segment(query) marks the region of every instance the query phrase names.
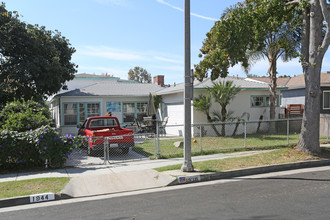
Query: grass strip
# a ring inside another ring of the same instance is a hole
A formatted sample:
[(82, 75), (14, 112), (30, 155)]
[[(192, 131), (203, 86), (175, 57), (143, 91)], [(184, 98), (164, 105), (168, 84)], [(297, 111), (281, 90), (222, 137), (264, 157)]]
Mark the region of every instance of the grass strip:
[(63, 189), (70, 179), (69, 177), (59, 177), (57, 178), (45, 178), (33, 179), (17, 181), (1, 182), (0, 185), (0, 199), (29, 195), (49, 192), (53, 192), (53, 193), (57, 194)]
[[(212, 154), (217, 151), (227, 151), (241, 149), (262, 148), (284, 146), (288, 146), (288, 137), (283, 134), (248, 134), (246, 139), (246, 143), (244, 143), (244, 136), (224, 137), (196, 137), (192, 138), (191, 143), (191, 151), (193, 155)], [(173, 143), (182, 141), (183, 143), (183, 138), (164, 138), (159, 140), (159, 149), (161, 158), (168, 158), (181, 157), (183, 154), (183, 148), (175, 147)], [(153, 139), (151, 140), (147, 140), (142, 143), (138, 144), (132, 149), (136, 152), (152, 159), (155, 157), (155, 140)], [(299, 134), (289, 134), (289, 145), (296, 145), (299, 138)]]
[[(324, 158), (330, 158), (330, 149), (326, 148), (322, 148), (322, 153), (317, 156), (313, 156), (303, 152), (290, 148), (283, 148), (268, 152), (262, 152), (258, 154), (247, 156), (238, 157), (221, 159), (217, 160), (213, 160), (198, 162), (193, 162), (194, 169), (201, 172), (216, 172), (232, 170), (253, 167), (281, 164), (304, 161), (321, 159)], [(178, 165), (173, 165), (154, 169), (161, 172), (172, 170), (177, 170), (181, 168), (182, 164), (176, 164)]]

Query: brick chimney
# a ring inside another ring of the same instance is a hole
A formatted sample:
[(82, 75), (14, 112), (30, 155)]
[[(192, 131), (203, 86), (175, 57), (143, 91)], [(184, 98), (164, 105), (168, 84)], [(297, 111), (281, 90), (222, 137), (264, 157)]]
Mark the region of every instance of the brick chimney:
[(164, 75), (157, 75), (156, 77), (155, 75), (153, 79), (154, 83), (154, 84), (161, 85), (159, 86), (164, 87)]

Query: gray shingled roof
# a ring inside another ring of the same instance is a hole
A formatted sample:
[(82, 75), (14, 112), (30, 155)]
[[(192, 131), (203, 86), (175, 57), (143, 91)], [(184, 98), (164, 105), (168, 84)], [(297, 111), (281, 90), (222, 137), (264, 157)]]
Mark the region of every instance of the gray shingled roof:
[(219, 78), (213, 81), (209, 78), (208, 78), (199, 84), (195, 87), (197, 89), (201, 89), (209, 87), (212, 87), (213, 83), (213, 82), (233, 81), (233, 83), (234, 85), (243, 89), (268, 89), (268, 84), (260, 81), (253, 80), (246, 78), (228, 77), (224, 78)]
[[(230, 81), (228, 80), (233, 81), (233, 84), (243, 89), (259, 89), (268, 90), (268, 84), (263, 82), (254, 80), (241, 78), (233, 77), (228, 77), (224, 78), (220, 78), (216, 80), (213, 81), (209, 78), (205, 79), (204, 81), (200, 82), (196, 80), (194, 82), (194, 89), (205, 89), (209, 87), (212, 87), (213, 83), (214, 82), (225, 81), (223, 80)], [(184, 83), (180, 83), (175, 86), (172, 86), (159, 91), (154, 94), (161, 95), (170, 94), (184, 91)]]
[(162, 88), (161, 86), (154, 84), (134, 83), (115, 83), (101, 82), (103, 83), (98, 83), (78, 89), (77, 89), (60, 94), (56, 95), (59, 96), (127, 96), (148, 96), (150, 92), (151, 93), (156, 93), (154, 92), (161, 90)]
[[(163, 89), (159, 91), (158, 91), (154, 93), (158, 95), (171, 94), (179, 92), (183, 92), (184, 90), (184, 83), (178, 83), (180, 84), (172, 85), (169, 87)], [(196, 80), (194, 82), (194, 86), (195, 88), (198, 84), (202, 83)]]

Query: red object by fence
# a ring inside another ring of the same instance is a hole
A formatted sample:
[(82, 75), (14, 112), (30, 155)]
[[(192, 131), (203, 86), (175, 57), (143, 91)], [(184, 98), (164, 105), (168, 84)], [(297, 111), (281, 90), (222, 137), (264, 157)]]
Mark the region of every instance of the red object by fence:
[(304, 105), (302, 104), (289, 104), (291, 105), (287, 105), (287, 116), (292, 115), (302, 115), (304, 110)]

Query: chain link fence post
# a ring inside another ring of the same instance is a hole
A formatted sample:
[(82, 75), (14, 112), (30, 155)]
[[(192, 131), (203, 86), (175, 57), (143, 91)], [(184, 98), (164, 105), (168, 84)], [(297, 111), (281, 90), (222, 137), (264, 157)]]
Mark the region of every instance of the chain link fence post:
[(246, 143), (247, 129), (247, 123), (248, 122), (244, 121), (244, 148), (248, 147), (247, 146)]
[(329, 143), (329, 117), (325, 117), (327, 118), (327, 143)]
[(108, 138), (104, 137), (103, 139), (104, 145), (104, 164), (106, 164), (109, 159), (109, 150), (108, 148), (109, 142)]
[(156, 124), (156, 138), (157, 142), (156, 140), (157, 146), (156, 145), (157, 148), (157, 157), (161, 156), (160, 155), (159, 142), (159, 122), (157, 119)]
[(288, 116), (287, 121), (287, 145), (289, 145), (289, 141), (290, 127), (290, 121)]
[(202, 152), (202, 125), (200, 125), (200, 130), (199, 128), (200, 132), (200, 152)]

